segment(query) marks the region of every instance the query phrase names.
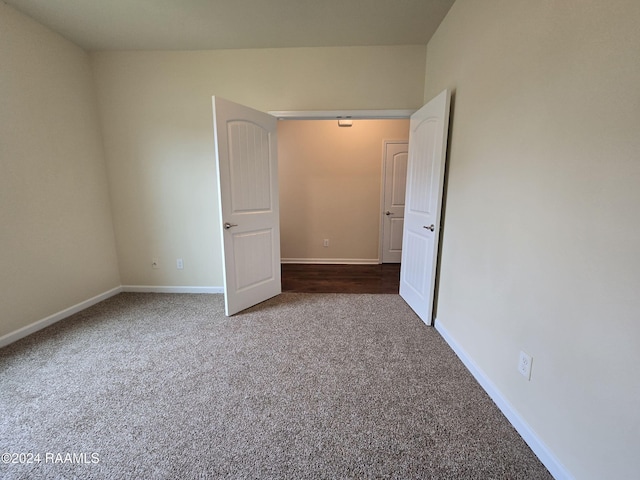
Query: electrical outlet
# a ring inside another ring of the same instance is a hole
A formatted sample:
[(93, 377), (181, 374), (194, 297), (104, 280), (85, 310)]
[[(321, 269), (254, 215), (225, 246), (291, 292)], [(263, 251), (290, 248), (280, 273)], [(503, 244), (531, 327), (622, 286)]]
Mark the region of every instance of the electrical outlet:
[(324, 239), (323, 243), (323, 247), (329, 247), (329, 239)]
[(159, 261), (157, 258), (152, 258), (152, 262), (151, 264), (153, 269), (158, 269), (160, 268)]
[(178, 258), (176, 262), (177, 268), (177, 269), (181, 270), (184, 269), (184, 265), (183, 260), (182, 258)]
[(523, 351), (521, 351), (519, 357), (518, 366), (518, 370), (520, 374), (524, 376), (529, 381), (531, 377), (532, 357)]

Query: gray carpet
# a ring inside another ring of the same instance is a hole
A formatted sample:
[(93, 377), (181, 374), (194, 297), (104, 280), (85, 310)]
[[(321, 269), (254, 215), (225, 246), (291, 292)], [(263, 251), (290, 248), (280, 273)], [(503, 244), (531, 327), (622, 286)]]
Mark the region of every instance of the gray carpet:
[(268, 478), (549, 479), (550, 475), (434, 329), (425, 326), (397, 295), (367, 295), (287, 293), (231, 318), (224, 317), (222, 295), (121, 294), (0, 350), (0, 452), (40, 452), (40, 463), (0, 463), (1, 479), (65, 478), (172, 478)]

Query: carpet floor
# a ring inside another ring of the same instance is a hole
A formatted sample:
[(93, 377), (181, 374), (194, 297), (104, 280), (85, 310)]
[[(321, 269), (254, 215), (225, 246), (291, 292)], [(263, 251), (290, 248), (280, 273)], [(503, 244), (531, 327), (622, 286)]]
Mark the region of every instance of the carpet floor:
[(302, 479), (375, 478), (426, 479), (548, 479), (552, 477), (435, 330), (424, 325), (398, 295), (286, 293), (230, 318), (224, 316), (223, 295), (149, 294), (122, 293), (0, 350), (0, 455), (0, 479), (70, 478), (93, 479), (109, 478), (180, 479), (203, 478)]

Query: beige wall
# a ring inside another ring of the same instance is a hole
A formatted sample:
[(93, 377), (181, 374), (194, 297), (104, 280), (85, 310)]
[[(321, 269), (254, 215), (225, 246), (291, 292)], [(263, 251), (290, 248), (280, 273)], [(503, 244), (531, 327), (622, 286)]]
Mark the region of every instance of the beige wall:
[[(278, 122), (280, 197), (281, 254), (284, 259), (317, 259), (362, 260), (377, 261), (379, 256), (380, 205), (383, 149), (383, 140), (408, 140), (409, 120), (353, 120), (353, 127), (339, 128), (336, 120), (293, 120)], [(323, 247), (323, 239), (329, 239), (329, 247)]]
[(0, 337), (120, 285), (117, 265), (104, 162), (91, 69), (87, 55), (79, 48), (0, 2), (0, 225)]
[[(640, 5), (636, 0), (600, 1), (490, 1), (458, 0), (428, 46), (425, 101), (447, 87), (455, 90), (448, 185), (437, 323), (445, 328), (576, 479), (636, 478), (640, 469), (640, 377), (637, 366), (640, 362), (640, 223), (638, 219), (640, 204)], [(520, 349), (533, 355), (532, 381), (528, 382), (515, 371)]]
[[(92, 54), (103, 128), (121, 276), (124, 285), (222, 286), (220, 233), (212, 127), (211, 95), (217, 95), (260, 110), (407, 109), (419, 107), (422, 101), (426, 46), (400, 47), (308, 48), (183, 52), (117, 52)], [(153, 257), (160, 259), (161, 269), (153, 270), (150, 264)], [(176, 258), (184, 258), (184, 270), (175, 270)]]

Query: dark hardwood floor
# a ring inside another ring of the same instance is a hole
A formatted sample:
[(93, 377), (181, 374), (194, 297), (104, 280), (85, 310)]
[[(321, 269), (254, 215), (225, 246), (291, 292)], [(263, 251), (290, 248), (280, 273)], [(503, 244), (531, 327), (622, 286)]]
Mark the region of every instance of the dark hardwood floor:
[(360, 265), (332, 265), (310, 264), (282, 264), (282, 290), (290, 292), (319, 293), (362, 293), (385, 294), (399, 294), (400, 264)]

